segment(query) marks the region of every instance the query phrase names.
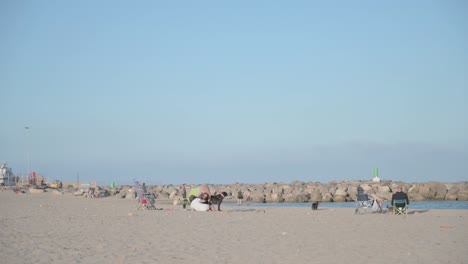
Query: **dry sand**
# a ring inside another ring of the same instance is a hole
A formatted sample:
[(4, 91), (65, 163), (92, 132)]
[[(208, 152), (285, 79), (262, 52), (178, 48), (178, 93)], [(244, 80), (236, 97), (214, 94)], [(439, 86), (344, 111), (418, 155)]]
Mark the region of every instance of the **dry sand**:
[(88, 199), (67, 194), (55, 195), (51, 193), (33, 194), (15, 194), (11, 191), (0, 192), (0, 263), (206, 263), (372, 263), (468, 263), (468, 210), (434, 210), (424, 211), (410, 210), (409, 216), (397, 216), (386, 214), (355, 215), (353, 209), (332, 209), (322, 208), (315, 212), (307, 208), (269, 208), (241, 206), (224, 206), (222, 212), (197, 212), (184, 210), (179, 206), (175, 207), (171, 204), (156, 204), (164, 210), (136, 210), (136, 201), (116, 198)]

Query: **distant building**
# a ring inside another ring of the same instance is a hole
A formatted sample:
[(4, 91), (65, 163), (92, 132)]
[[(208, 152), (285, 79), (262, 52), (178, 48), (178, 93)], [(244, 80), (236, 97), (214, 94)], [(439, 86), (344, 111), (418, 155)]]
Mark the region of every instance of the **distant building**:
[(7, 167), (5, 163), (3, 163), (0, 167), (0, 186), (15, 186), (17, 178), (13, 175), (12, 170), (12, 169)]

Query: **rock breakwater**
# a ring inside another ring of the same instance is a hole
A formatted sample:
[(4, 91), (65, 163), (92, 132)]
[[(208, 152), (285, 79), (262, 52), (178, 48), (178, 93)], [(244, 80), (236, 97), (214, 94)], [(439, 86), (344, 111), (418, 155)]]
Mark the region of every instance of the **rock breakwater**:
[[(387, 181), (378, 182), (368, 181), (336, 181), (327, 183), (294, 181), (290, 183), (277, 183), (277, 182), (258, 184), (244, 184), (240, 183), (230, 184), (210, 184), (208, 185), (212, 193), (216, 193), (227, 192), (231, 198), (236, 198), (237, 194), (239, 190), (243, 192), (250, 190), (252, 201), (257, 203), (265, 201), (269, 203), (294, 202), (298, 203), (303, 202), (350, 202), (355, 201), (358, 187), (362, 188), (369, 194), (373, 193), (385, 200), (390, 200), (398, 185), (401, 185), (412, 201), (449, 200), (453, 200), (468, 201), (468, 182), (445, 183), (441, 182), (410, 183)], [(82, 196), (90, 198), (114, 197), (120, 199), (136, 199), (137, 195), (134, 186), (127, 186), (108, 187), (98, 187), (92, 190), (67, 190), (77, 196)], [(158, 200), (176, 200), (182, 197), (182, 190), (181, 185), (146, 185), (147, 191), (154, 194)], [(12, 189), (16, 192), (29, 192), (27, 188), (13, 187), (0, 187), (3, 190)], [(198, 184), (185, 184), (189, 189)], [(229, 202), (228, 198), (225, 202)]]
[[(398, 185), (403, 186), (404, 191), (408, 193), (410, 200), (417, 201), (440, 200), (468, 200), (468, 182), (445, 183), (441, 182), (410, 183), (387, 181), (378, 182), (366, 181), (341, 181), (325, 183), (292, 181), (291, 183), (284, 183), (244, 184), (240, 183), (230, 184), (210, 184), (209, 186), (212, 193), (220, 193), (224, 191), (235, 198), (237, 195), (238, 190), (245, 191), (250, 190), (252, 196), (253, 202), (263, 202), (264, 198), (267, 202), (312, 202), (316, 201), (325, 202), (351, 202), (356, 200), (357, 187), (361, 187), (368, 193), (374, 193), (383, 199), (390, 200)], [(181, 185), (148, 185), (147, 190), (155, 194), (158, 199), (163, 199), (174, 200), (181, 197)], [(128, 196), (135, 197), (135, 192), (133, 187), (129, 186), (119, 186), (112, 190), (108, 190), (111, 195), (121, 198), (125, 198)], [(197, 185), (186, 185), (190, 187)]]

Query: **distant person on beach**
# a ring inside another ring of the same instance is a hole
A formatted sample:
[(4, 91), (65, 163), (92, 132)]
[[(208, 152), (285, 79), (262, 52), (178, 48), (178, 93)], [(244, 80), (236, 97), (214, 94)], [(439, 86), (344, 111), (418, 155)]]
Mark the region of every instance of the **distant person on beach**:
[(406, 205), (402, 204), (394, 204), (394, 201), (397, 200), (406, 200), (406, 204), (409, 205), (409, 201), (408, 196), (407, 194), (403, 192), (403, 189), (401, 185), (398, 185), (396, 189), (396, 192), (392, 195), (392, 199), (391, 204), (393, 206), (399, 207), (403, 207)]
[(267, 203), (266, 199), (266, 195), (264, 193), (263, 198), (263, 203)]
[(251, 193), (250, 189), (246, 189), (248, 190), (244, 192), (244, 196), (246, 200), (247, 205), (251, 205), (250, 204), (252, 200)]
[(185, 209), (187, 204), (188, 204), (187, 196), (187, 192), (185, 184), (184, 184), (180, 187), (182, 188), (181, 192), (183, 201), (182, 199), (182, 203), (184, 209)]
[(185, 184), (183, 184), (181, 188), (182, 188), (182, 197), (185, 198), (187, 197), (187, 192)]
[(240, 205), (242, 204), (243, 194), (241, 189), (238, 190), (237, 199), (237, 204)]

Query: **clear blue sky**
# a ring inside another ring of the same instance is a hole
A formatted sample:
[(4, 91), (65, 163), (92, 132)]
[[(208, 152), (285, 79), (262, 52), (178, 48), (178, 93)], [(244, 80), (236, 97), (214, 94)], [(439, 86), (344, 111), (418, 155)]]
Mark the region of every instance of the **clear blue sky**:
[(248, 183), (304, 181), (328, 181), (372, 178), (374, 166), (379, 168), (381, 179), (409, 181), (468, 181), (468, 1), (109, 1), (38, 1), (2, 0), (0, 4), (0, 109), (2, 120), (0, 132), (0, 160), (6, 161), (15, 173), (27, 173), (27, 154), (29, 150), (31, 169), (52, 179), (75, 180), (78, 172), (81, 179), (129, 184), (134, 177), (151, 184), (183, 183)]

